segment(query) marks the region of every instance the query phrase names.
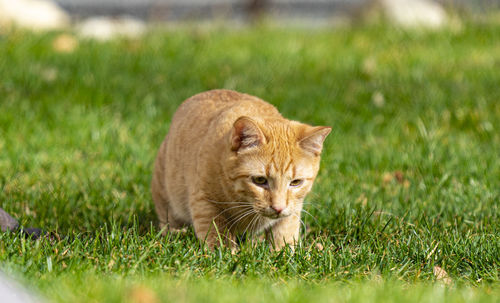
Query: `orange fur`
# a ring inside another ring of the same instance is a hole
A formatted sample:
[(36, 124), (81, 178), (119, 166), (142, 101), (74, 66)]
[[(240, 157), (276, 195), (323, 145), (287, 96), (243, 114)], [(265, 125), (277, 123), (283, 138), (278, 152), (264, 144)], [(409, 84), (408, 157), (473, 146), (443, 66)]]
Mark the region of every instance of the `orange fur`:
[(152, 194), (161, 227), (170, 230), (192, 224), (198, 238), (212, 247), (219, 244), (219, 238), (234, 249), (236, 234), (255, 234), (263, 231), (278, 249), (286, 244), (295, 245), (299, 238), (300, 222), (303, 200), (311, 188), (319, 168), (321, 150), (324, 140), (331, 130), (331, 127), (314, 127), (283, 118), (275, 107), (255, 97), (228, 90), (214, 90), (195, 95), (184, 102), (175, 113), (168, 133), (158, 152), (152, 182)]

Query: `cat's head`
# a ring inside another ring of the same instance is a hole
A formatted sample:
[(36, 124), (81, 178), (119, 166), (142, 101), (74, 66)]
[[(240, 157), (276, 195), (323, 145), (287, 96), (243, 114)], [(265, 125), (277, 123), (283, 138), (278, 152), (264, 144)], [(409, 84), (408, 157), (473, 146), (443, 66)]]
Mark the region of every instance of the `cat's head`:
[(259, 121), (243, 116), (234, 121), (229, 144), (231, 151), (231, 156), (228, 162), (228, 173), (231, 178), (233, 189), (241, 200), (253, 203), (254, 210), (263, 216), (270, 218), (279, 218), (288, 216), (300, 209), (304, 198), (311, 188), (319, 168), (320, 156), (325, 139), (332, 129), (324, 126), (315, 127), (293, 121), (285, 120)]

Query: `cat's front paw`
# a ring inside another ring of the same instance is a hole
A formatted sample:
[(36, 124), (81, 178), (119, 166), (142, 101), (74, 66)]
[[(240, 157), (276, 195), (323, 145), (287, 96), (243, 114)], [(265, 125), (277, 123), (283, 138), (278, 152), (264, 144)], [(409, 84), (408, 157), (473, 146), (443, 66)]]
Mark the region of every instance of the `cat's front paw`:
[(213, 252), (216, 248), (223, 247), (231, 249), (231, 254), (235, 254), (239, 251), (239, 247), (236, 241), (236, 239), (232, 234), (228, 232), (226, 233), (222, 233), (210, 232), (203, 237), (197, 236), (202, 243), (202, 245), (206, 247)]

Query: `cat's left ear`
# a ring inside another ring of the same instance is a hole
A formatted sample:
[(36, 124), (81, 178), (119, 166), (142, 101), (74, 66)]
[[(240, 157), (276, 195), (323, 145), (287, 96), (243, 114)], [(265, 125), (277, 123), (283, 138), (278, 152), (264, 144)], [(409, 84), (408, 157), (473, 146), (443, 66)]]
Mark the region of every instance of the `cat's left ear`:
[(234, 122), (232, 131), (231, 136), (231, 151), (237, 151), (249, 148), (256, 147), (262, 144), (266, 141), (265, 137), (256, 122), (252, 119), (243, 115)]
[(299, 145), (305, 150), (312, 153), (316, 156), (320, 155), (323, 147), (323, 143), (326, 138), (331, 131), (331, 127), (323, 126), (319, 126), (317, 127), (311, 127), (311, 129), (305, 133), (303, 137), (299, 141)]

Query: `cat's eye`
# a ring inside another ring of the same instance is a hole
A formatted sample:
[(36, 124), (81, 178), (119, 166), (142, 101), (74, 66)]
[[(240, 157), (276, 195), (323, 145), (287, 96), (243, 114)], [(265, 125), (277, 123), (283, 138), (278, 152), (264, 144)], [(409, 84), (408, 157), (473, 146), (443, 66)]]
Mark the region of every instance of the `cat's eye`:
[(301, 185), (303, 182), (304, 181), (300, 179), (296, 179), (290, 182), (290, 186), (295, 186), (293, 187)]
[(252, 182), (257, 185), (262, 186), (264, 186), (268, 184), (268, 180), (265, 177), (261, 176), (255, 176), (257, 177), (252, 177)]

